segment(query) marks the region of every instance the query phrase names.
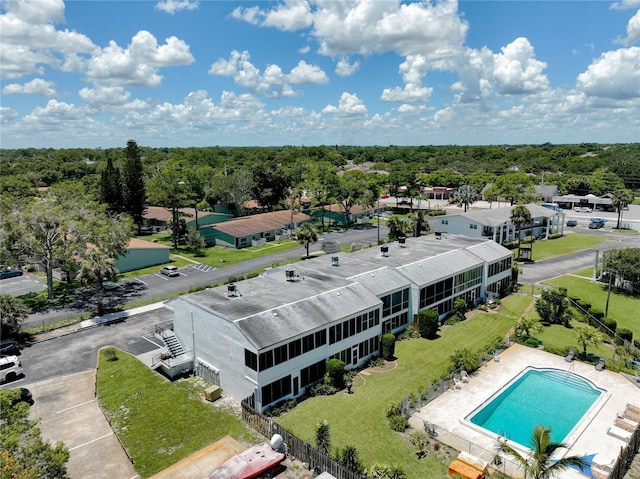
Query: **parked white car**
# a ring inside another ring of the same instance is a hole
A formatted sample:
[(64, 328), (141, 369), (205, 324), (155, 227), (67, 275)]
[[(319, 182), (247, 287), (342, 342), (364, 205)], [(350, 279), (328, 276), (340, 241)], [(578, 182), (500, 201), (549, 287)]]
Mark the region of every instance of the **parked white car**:
[(161, 267), (160, 273), (162, 274), (170, 277), (179, 276), (180, 274), (177, 267), (173, 266), (166, 266), (162, 268)]
[(16, 379), (23, 374), (23, 370), (21, 362), (17, 356), (8, 356), (0, 358), (0, 382), (12, 381)]
[(577, 207), (577, 206), (572, 209), (576, 212), (585, 213), (590, 213), (592, 212), (592, 208), (588, 207)]

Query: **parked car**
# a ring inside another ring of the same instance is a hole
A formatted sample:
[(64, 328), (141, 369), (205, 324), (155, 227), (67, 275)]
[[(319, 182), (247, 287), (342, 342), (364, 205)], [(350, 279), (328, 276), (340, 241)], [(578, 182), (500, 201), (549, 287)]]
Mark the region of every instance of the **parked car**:
[(580, 207), (579, 210), (579, 212), (584, 213), (590, 213), (592, 212), (592, 208), (588, 207)]
[(16, 340), (12, 339), (5, 339), (0, 342), (0, 356), (4, 356), (15, 355), (20, 354), (20, 348), (19, 344)]
[(566, 225), (569, 227), (573, 227), (577, 226), (577, 220), (576, 220), (571, 219), (567, 221)]
[(8, 356), (0, 358), (0, 382), (12, 381), (16, 379), (23, 374), (23, 370), (21, 360), (16, 356)]
[(605, 223), (597, 222), (590, 222), (588, 226), (589, 229), (598, 229), (603, 228), (604, 224)]
[(591, 217), (591, 222), (594, 223), (601, 223), (604, 225), (607, 221), (607, 219), (599, 217), (593, 217), (592, 219)]
[(0, 279), (10, 278), (20, 276), (23, 274), (22, 270), (17, 268), (8, 268), (5, 270), (0, 271)]
[(170, 277), (179, 276), (179, 272), (177, 267), (173, 266), (165, 266), (160, 269), (160, 273), (162, 274)]

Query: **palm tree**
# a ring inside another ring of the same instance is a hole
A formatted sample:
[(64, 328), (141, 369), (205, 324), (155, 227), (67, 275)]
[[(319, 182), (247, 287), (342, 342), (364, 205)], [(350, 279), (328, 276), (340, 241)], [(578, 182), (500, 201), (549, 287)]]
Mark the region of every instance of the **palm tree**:
[(507, 442), (501, 441), (498, 447), (500, 452), (505, 453), (513, 459), (522, 467), (525, 479), (551, 479), (558, 473), (569, 467), (583, 468), (589, 465), (584, 458), (576, 456), (568, 456), (558, 459), (551, 458), (558, 449), (568, 447), (563, 443), (558, 443), (552, 442), (550, 433), (551, 429), (537, 424), (530, 439), (531, 452), (527, 456), (523, 456), (520, 452), (508, 444)]
[(306, 250), (306, 257), (309, 257), (309, 250), (310, 244), (314, 243), (318, 241), (318, 237), (317, 232), (313, 226), (309, 223), (303, 223), (296, 233), (296, 238), (299, 244), (305, 246)]
[(633, 201), (634, 197), (633, 192), (627, 189), (618, 189), (613, 193), (612, 200), (612, 204), (617, 210), (618, 215), (616, 228), (620, 230), (621, 224), (622, 214), (623, 208), (627, 206)]
[(511, 223), (516, 227), (518, 235), (518, 257), (520, 257), (521, 239), (521, 230), (522, 226), (532, 223), (531, 213), (527, 207), (522, 205), (519, 205), (512, 208), (510, 218)]
[(454, 199), (457, 205), (464, 208), (464, 212), (467, 212), (469, 205), (477, 201), (478, 197), (477, 193), (471, 186), (467, 185), (463, 185), (455, 192)]
[(390, 241), (406, 235), (407, 223), (403, 219), (398, 216), (394, 215), (389, 218), (387, 222), (388, 232), (388, 236)]
[(597, 329), (589, 325), (577, 325), (574, 330), (576, 337), (578, 343), (582, 346), (584, 358), (588, 357), (587, 356), (587, 346), (597, 346), (603, 343), (604, 339), (604, 335)]

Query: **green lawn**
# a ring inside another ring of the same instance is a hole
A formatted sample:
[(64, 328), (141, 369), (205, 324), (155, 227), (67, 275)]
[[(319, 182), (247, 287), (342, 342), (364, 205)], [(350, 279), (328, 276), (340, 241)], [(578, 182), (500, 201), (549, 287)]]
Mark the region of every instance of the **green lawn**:
[[(605, 311), (607, 299), (607, 285), (593, 282), (589, 278), (583, 278), (570, 275), (566, 275), (547, 281), (544, 283), (557, 288), (562, 287), (567, 288), (569, 297), (578, 297), (585, 301), (589, 302), (593, 307)], [(640, 338), (640, 324), (637, 320), (638, 314), (640, 307), (640, 299), (621, 293), (616, 292), (616, 290), (612, 288), (609, 303), (608, 318), (616, 320), (618, 328), (626, 328), (632, 330), (634, 339)]]
[[(486, 348), (498, 338), (503, 338), (532, 301), (531, 297), (515, 295), (504, 300), (502, 312), (496, 313), (477, 313), (472, 318), (443, 329), (439, 338), (435, 340), (415, 339), (401, 341), (396, 344), (397, 367), (392, 370), (360, 376), (355, 383), (354, 394), (339, 393), (329, 397), (317, 397), (308, 399), (278, 419), (279, 423), (305, 441), (314, 444), (315, 425), (326, 418), (330, 426), (332, 447), (343, 447), (349, 444), (354, 445), (365, 465), (380, 462), (392, 464), (401, 464), (409, 479), (424, 479), (445, 477), (448, 464), (432, 454), (421, 460), (417, 459), (411, 445), (400, 435), (389, 428), (385, 414), (387, 404), (424, 389), (428, 385), (438, 380), (448, 370), (451, 354), (458, 349), (467, 348), (475, 352)], [(365, 380), (362, 386), (362, 376)]]
[(536, 241), (533, 246), (533, 251), (532, 253), (534, 261), (540, 261), (554, 257), (572, 253), (583, 250), (593, 248), (602, 242), (605, 238), (601, 236), (574, 233), (570, 232), (564, 236), (556, 239)]
[(245, 443), (256, 443), (260, 441), (256, 434), (248, 429), (232, 412), (203, 402), (203, 389), (192, 380), (172, 384), (151, 370), (137, 359), (119, 350), (108, 348), (116, 352), (117, 361), (108, 360), (107, 350), (100, 351), (97, 375), (97, 392), (98, 400), (113, 428), (134, 462), (134, 468), (143, 477), (149, 477), (214, 441), (228, 434)]

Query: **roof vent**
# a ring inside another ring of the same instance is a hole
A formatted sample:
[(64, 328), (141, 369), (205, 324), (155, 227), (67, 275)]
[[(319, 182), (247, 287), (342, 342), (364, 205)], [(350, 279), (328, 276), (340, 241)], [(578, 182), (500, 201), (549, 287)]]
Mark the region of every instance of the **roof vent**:
[(295, 279), (295, 270), (293, 269), (286, 269), (285, 272), (287, 281), (294, 281)]
[(405, 247), (406, 237), (398, 237), (398, 242), (400, 246), (400, 247), (404, 248)]
[(339, 266), (339, 257), (337, 256), (332, 256), (331, 261), (331, 265), (336, 267)]
[(442, 238), (442, 233), (440, 232), (435, 232), (435, 237), (437, 240), (441, 240)]
[(384, 257), (388, 256), (388, 252), (389, 248), (388, 246), (381, 246), (381, 248), (380, 248), (382, 256)]

